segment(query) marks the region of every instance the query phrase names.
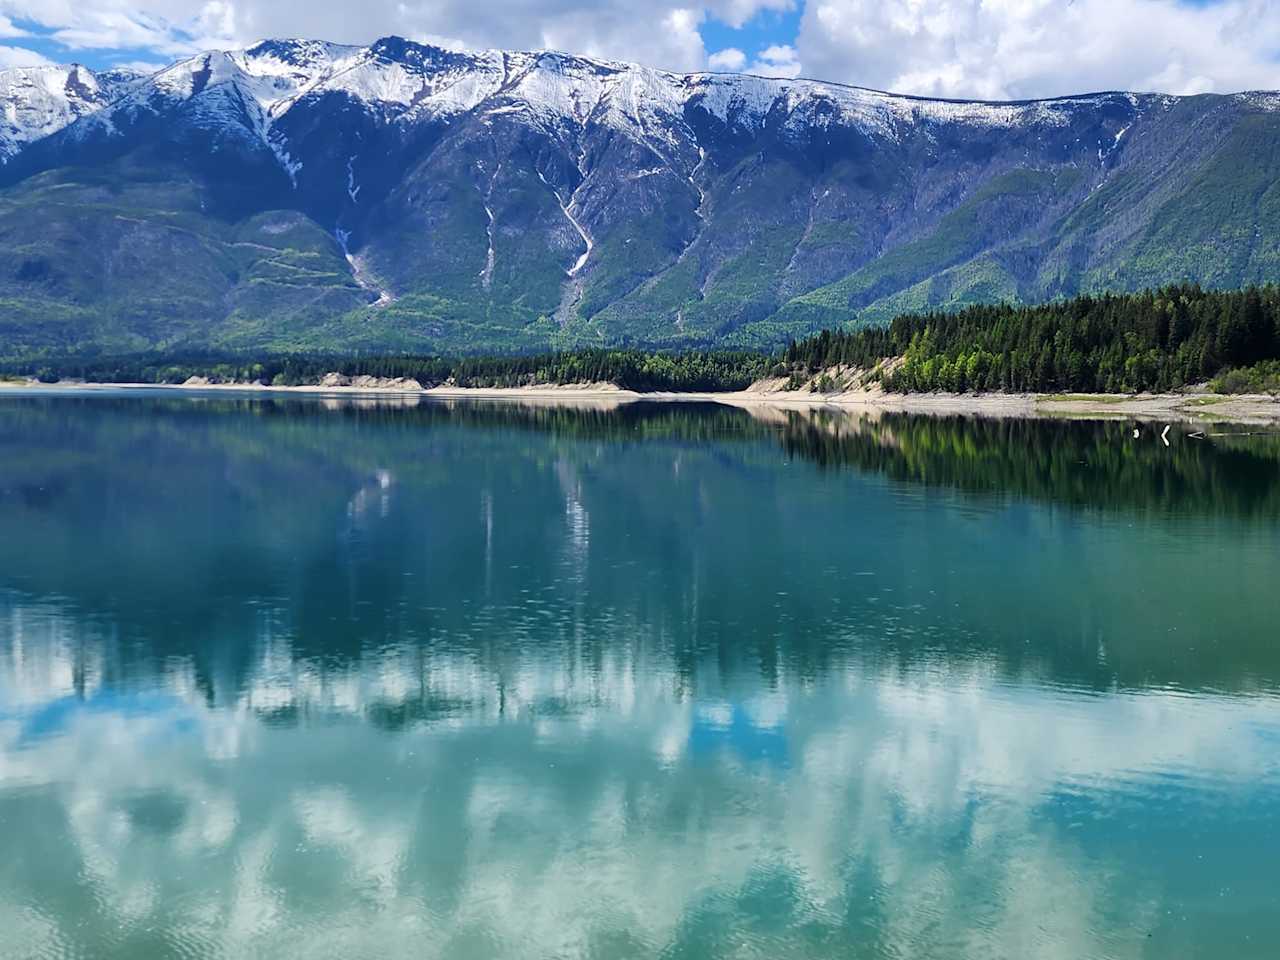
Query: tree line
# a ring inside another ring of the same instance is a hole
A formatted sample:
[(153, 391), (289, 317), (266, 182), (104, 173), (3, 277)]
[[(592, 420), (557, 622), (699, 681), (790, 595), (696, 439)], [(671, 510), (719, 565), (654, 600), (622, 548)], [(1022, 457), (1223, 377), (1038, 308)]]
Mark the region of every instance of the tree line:
[(641, 392), (719, 392), (743, 389), (762, 376), (775, 361), (751, 351), (695, 351), (680, 353), (652, 353), (634, 349), (585, 349), (537, 355), (447, 358), (431, 356), (376, 355), (352, 357), (324, 354), (294, 354), (258, 357), (205, 353), (95, 357), (44, 358), (36, 363), (0, 363), (0, 373), (35, 376), (49, 382), (68, 379), (97, 383), (180, 384), (193, 377), (207, 378), (212, 382), (292, 386), (317, 384), (327, 374), (414, 379), (427, 388), (443, 385), (462, 387), (517, 387), (544, 384), (566, 385), (606, 383)]
[(998, 305), (971, 306), (955, 313), (926, 313), (896, 317), (887, 327), (846, 332), (827, 331), (788, 347), (784, 359), (790, 367), (816, 371), (845, 365), (871, 369), (890, 357), (902, 360), (882, 367), (885, 389), (899, 391), (1126, 392), (1165, 391), (1208, 380), (1233, 370), (1280, 358), (1280, 287), (1270, 286), (1231, 292), (1205, 290), (1196, 285), (1178, 285), (1141, 293), (1089, 296), (1032, 306)]
[(1253, 287), (1240, 291), (1212, 291), (1188, 283), (1131, 294), (1088, 295), (1032, 306), (1003, 304), (972, 306), (953, 313), (935, 312), (901, 315), (885, 327), (829, 330), (790, 344), (779, 357), (751, 351), (699, 350), (676, 353), (624, 348), (590, 348), (532, 355), (446, 357), (406, 355), (287, 354), (257, 357), (196, 352), (110, 357), (65, 357), (0, 363), (0, 374), (38, 375), (42, 379), (81, 379), (93, 382), (180, 383), (195, 375), (219, 381), (285, 386), (317, 383), (326, 373), (416, 380), (424, 386), (497, 387), (607, 383), (635, 391), (714, 392), (741, 390), (764, 376), (787, 378), (793, 389), (812, 382), (820, 389), (838, 389), (841, 380), (824, 372), (851, 367), (873, 371), (888, 391), (1129, 392), (1166, 391), (1209, 380), (1221, 392), (1280, 391), (1280, 286)]

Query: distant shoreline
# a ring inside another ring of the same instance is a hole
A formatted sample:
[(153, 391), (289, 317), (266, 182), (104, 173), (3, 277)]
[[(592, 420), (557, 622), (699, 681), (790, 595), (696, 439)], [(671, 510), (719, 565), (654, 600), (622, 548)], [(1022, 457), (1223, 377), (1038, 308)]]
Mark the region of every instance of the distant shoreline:
[(1246, 424), (1280, 424), (1280, 398), (1267, 395), (1225, 395), (1204, 393), (1119, 395), (1105, 394), (1011, 394), (1007, 393), (955, 394), (939, 393), (893, 394), (873, 389), (829, 394), (756, 388), (724, 392), (637, 392), (606, 384), (543, 385), (507, 388), (475, 388), (441, 387), (417, 389), (394, 386), (276, 386), (252, 384), (175, 384), (0, 381), (0, 390), (137, 390), (271, 394), (303, 394), (338, 397), (360, 396), (463, 400), (501, 400), (605, 403), (662, 402), (712, 402), (738, 406), (767, 406), (797, 409), (827, 408), (848, 411), (866, 410), (943, 415), (1148, 420), (1178, 422), (1230, 422)]

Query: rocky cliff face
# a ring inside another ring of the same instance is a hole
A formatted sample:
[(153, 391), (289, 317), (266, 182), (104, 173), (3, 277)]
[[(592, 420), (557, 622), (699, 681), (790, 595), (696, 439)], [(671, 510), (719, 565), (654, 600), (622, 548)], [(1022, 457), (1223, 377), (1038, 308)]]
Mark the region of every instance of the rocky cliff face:
[(588, 343), (769, 345), (819, 326), (883, 321), (898, 311), (1000, 299), (1036, 300), (1085, 290), (1128, 289), (1186, 278), (1223, 286), (1280, 278), (1280, 96), (1264, 93), (1183, 98), (1117, 93), (1008, 104), (930, 101), (823, 83), (708, 74), (686, 76), (553, 53), (457, 53), (389, 37), (363, 49), (292, 39), (190, 58), (145, 79), (109, 80), (69, 67), (58, 98), (13, 109), (0, 197), (0, 331), (12, 352), (90, 345), (110, 350), (185, 346), (501, 350)]
[(0, 126), (0, 163), (6, 163), (24, 149), (28, 144), (58, 131), (82, 117), (98, 111), (144, 79), (143, 75), (128, 69), (94, 72), (80, 65), (59, 65), (16, 68), (0, 71), (0, 110), (4, 113)]

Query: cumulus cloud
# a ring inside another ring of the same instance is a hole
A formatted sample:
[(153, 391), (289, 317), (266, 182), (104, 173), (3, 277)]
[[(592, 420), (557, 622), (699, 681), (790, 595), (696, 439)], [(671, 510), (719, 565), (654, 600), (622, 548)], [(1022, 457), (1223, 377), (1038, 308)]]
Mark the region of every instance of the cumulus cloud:
[[(463, 48), (556, 49), (682, 71), (710, 69), (789, 77), (800, 75), (922, 95), (997, 99), (1039, 97), (1103, 89), (1130, 89), (1185, 93), (1280, 87), (1280, 0), (899, 0), (620, 0), (365, 0), (354, 18), (348, 0), (0, 0), (0, 38), (21, 36), (28, 29), (66, 47), (69, 59), (80, 51), (130, 51), (130, 58), (167, 59), (209, 48), (236, 48), (264, 37), (301, 36), (364, 44), (388, 33)], [(719, 50), (707, 51), (702, 32), (712, 21), (731, 28), (750, 27)], [(802, 9), (795, 37), (777, 32), (795, 21), (772, 15)]]
[(746, 63), (746, 54), (740, 49), (729, 47), (711, 54), (708, 58), (708, 66), (713, 70), (720, 71), (733, 72), (742, 70)]
[(794, 10), (799, 0), (713, 0), (708, 6), (708, 11), (718, 19), (735, 29), (740, 28), (752, 20), (762, 11), (784, 12)]
[(750, 65), (748, 72), (756, 75), (791, 79), (801, 75), (801, 64), (795, 49), (789, 45), (773, 45), (760, 52), (755, 61)]
[(16, 20), (33, 25), (33, 31), (72, 51), (94, 50), (145, 49), (164, 56), (179, 56), (207, 46), (205, 34), (199, 30), (199, 6), (191, 3), (191, 11), (180, 11), (181, 4), (160, 0), (157, 10), (120, 0), (0, 0), (0, 14), (10, 21)]
[(358, 17), (352, 17), (350, 3), (333, 0), (0, 0), (0, 15), (39, 26), (41, 32), (71, 50), (144, 50), (172, 57), (200, 49), (240, 47), (263, 37), (300, 36), (363, 44), (389, 33), (467, 48), (555, 49), (679, 70), (705, 70), (709, 58), (699, 29), (710, 18), (738, 28), (764, 10), (783, 11), (793, 8), (797, 0), (661, 0), (643, 5), (627, 0), (364, 0)]
[(30, 32), (16, 26), (9, 17), (0, 15), (0, 38), (12, 38), (28, 36)]
[(34, 51), (19, 47), (0, 45), (0, 68), (35, 66), (44, 65), (51, 62), (45, 57)]
[(1175, 0), (1022, 0), (808, 0), (796, 45), (807, 75), (914, 94), (995, 99), (1042, 97), (1102, 89), (1121, 89), (1181, 93), (1280, 87), (1280, 2), (1276, 0), (1228, 0), (1196, 5)]

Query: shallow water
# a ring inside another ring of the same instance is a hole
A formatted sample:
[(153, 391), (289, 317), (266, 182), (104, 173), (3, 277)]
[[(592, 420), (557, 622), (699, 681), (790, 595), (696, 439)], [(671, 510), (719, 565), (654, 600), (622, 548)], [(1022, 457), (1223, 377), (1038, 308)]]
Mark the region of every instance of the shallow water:
[(0, 418), (0, 957), (1276, 957), (1280, 938), (1280, 443), (1269, 437), (1132, 437), (1132, 425), (759, 412), (695, 405), (638, 404), (620, 409), (156, 394), (4, 394)]

